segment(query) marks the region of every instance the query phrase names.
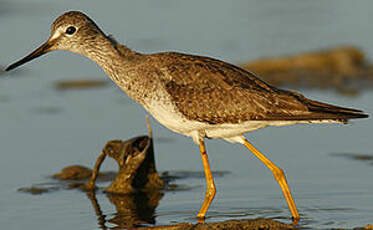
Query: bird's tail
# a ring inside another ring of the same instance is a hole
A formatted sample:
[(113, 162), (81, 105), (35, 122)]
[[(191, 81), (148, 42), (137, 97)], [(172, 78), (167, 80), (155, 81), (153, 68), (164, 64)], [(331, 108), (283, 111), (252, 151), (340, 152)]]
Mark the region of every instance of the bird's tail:
[(366, 117), (370, 117), (362, 111), (360, 110), (342, 107), (337, 106), (312, 100), (308, 99), (306, 99), (305, 103), (310, 111), (312, 112), (320, 115), (320, 118), (336, 119), (346, 121), (349, 119), (368, 118)]

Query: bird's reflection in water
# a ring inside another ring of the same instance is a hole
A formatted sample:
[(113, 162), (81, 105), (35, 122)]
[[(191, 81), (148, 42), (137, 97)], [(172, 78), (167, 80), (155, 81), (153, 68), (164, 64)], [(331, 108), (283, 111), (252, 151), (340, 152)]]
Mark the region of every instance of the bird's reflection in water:
[(91, 191), (86, 193), (91, 202), (95, 212), (97, 216), (98, 226), (102, 229), (123, 229), (142, 226), (145, 225), (155, 225), (155, 215), (154, 217), (155, 210), (164, 194), (159, 191), (141, 192), (126, 195), (120, 194), (114, 194), (106, 193), (106, 196), (109, 200), (115, 207), (116, 211), (115, 214), (109, 216), (104, 214), (101, 209), (98, 201), (96, 197), (96, 192)]

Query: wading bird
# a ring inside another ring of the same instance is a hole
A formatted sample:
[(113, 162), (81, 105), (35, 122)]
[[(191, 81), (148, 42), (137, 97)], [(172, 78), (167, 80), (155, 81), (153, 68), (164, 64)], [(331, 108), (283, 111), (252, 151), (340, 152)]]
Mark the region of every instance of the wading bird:
[(369, 117), (360, 110), (340, 107), (308, 99), (301, 94), (276, 88), (264, 82), (253, 74), (231, 64), (222, 61), (207, 57), (171, 52), (144, 54), (136, 52), (116, 42), (112, 37), (105, 35), (101, 29), (87, 16), (80, 12), (72, 11), (63, 14), (54, 21), (51, 30), (51, 34), (46, 43), (21, 60), (7, 67), (8, 71), (44, 54), (56, 50), (65, 50), (80, 54), (89, 58), (97, 63), (116, 84), (134, 100), (145, 108), (153, 117), (170, 130), (193, 138), (194, 142), (199, 145), (207, 183), (205, 198), (196, 218), (203, 219), (215, 195), (216, 191), (204, 142), (204, 138), (218, 138), (231, 142), (243, 144), (270, 169), (281, 188), (294, 220), (299, 219), (299, 215), (286, 180), (284, 172), (261, 153), (243, 137), (244, 133), (269, 126), (282, 126), (303, 123), (345, 123), (350, 119)]

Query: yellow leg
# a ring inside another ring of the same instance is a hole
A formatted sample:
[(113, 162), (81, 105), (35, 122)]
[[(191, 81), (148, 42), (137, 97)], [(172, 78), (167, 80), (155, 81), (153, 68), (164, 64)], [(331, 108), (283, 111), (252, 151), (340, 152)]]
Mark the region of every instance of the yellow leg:
[(279, 184), (285, 197), (287, 203), (291, 212), (292, 216), (294, 220), (299, 220), (300, 218), (293, 199), (288, 185), (286, 179), (285, 175), (282, 169), (278, 167), (261, 153), (250, 143), (245, 139), (244, 145), (258, 158), (271, 170), (276, 180)]
[(205, 145), (203, 140), (201, 140), (199, 144), (202, 159), (206, 180), (207, 185), (205, 195), (205, 199), (201, 207), (197, 216), (197, 218), (202, 219), (204, 219), (207, 211), (214, 198), (216, 191), (213, 178), (208, 160), (208, 156), (206, 150)]

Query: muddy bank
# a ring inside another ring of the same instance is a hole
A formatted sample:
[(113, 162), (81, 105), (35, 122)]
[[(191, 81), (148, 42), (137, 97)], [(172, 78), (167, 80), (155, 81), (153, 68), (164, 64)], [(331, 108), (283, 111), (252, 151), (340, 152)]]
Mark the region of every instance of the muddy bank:
[[(285, 224), (270, 219), (258, 218), (257, 219), (235, 220), (231, 220), (222, 222), (197, 224), (182, 223), (175, 225), (162, 226), (139, 228), (135, 229), (148, 230), (224, 230), (228, 230), (226, 229), (233, 230), (269, 230), (292, 229), (303, 229), (295, 226)], [(365, 226), (353, 228), (353, 230), (373, 230), (373, 225), (369, 224)], [(338, 230), (343, 230), (342, 228)]]
[(296, 229), (295, 227), (279, 222), (269, 219), (258, 218), (258, 219), (233, 220), (221, 222), (211, 223), (197, 223), (199, 224), (182, 223), (174, 225), (162, 226), (151, 227), (137, 228), (144, 230), (208, 230), (206, 229), (213, 230), (221, 230), (225, 229), (236, 230), (269, 230), (292, 229)]
[(331, 88), (336, 90), (341, 93), (349, 95), (355, 95), (362, 89), (373, 88), (373, 64), (368, 62), (363, 51), (356, 47), (352, 46), (338, 46), (340, 47), (331, 48), (318, 51), (301, 53), (300, 54), (278, 57), (273, 57), (263, 58), (245, 63), (243, 63), (239, 66), (256, 74), (265, 81), (276, 86), (283, 86), (295, 88), (315, 88), (324, 89)]

